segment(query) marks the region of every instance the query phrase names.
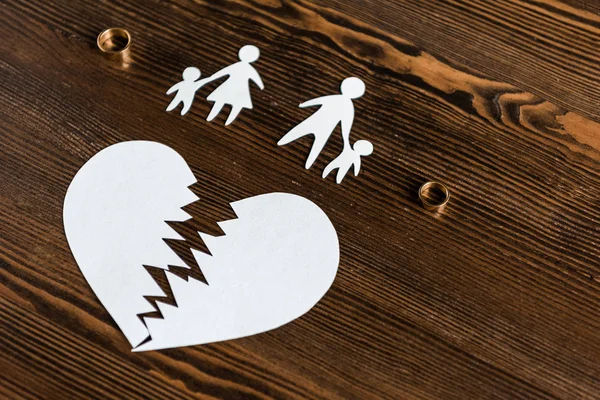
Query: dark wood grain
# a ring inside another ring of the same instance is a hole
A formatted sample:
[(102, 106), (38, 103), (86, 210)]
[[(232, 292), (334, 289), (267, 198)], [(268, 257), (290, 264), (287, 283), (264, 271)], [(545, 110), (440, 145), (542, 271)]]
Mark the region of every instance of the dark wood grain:
[[(380, 1), (204, 1), (54, 2), (27, 0), (1, 3), (0, 145), (0, 398), (74, 398), (376, 399), (600, 399), (600, 3), (593, 1)], [(341, 251), (340, 270), (331, 290), (309, 314), (279, 329), (248, 338), (202, 346), (136, 354), (90, 290), (71, 255), (62, 229), (62, 204), (69, 181), (88, 158), (110, 144), (133, 139), (154, 140), (175, 148), (190, 164), (209, 205), (211, 222), (223, 215), (223, 204), (261, 193), (281, 190), (306, 196), (325, 210), (339, 233)], [(319, 173), (342, 146), (336, 136), (311, 171), (303, 170), (309, 139), (281, 148), (276, 140), (308, 114), (296, 105), (313, 96), (335, 92), (344, 76), (360, 76), (367, 85), (367, 94), (357, 101), (352, 138), (371, 140), (376, 151), (364, 161), (361, 175), (336, 186), (332, 177), (322, 180)], [(249, 42), (261, 47), (261, 59), (255, 64), (266, 84), (265, 91), (253, 91), (254, 110), (244, 110), (234, 125), (223, 127), (224, 117), (207, 124), (208, 102), (198, 101), (186, 117), (164, 112), (169, 99), (163, 94), (191, 64), (208, 73), (235, 61), (238, 47)], [(95, 47), (95, 37), (103, 28), (125, 26), (134, 37), (132, 62), (124, 65), (103, 59)], [(447, 183), (454, 197), (443, 213), (435, 216), (419, 207), (415, 192), (423, 181), (434, 178)]]

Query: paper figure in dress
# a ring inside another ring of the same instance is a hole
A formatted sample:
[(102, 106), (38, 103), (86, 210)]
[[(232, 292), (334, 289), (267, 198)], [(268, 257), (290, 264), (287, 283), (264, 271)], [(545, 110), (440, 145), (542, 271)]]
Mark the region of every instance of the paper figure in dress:
[(166, 94), (177, 93), (165, 111), (171, 111), (183, 102), (181, 115), (187, 114), (191, 106), (196, 92), (203, 86), (208, 83), (228, 75), (227, 79), (208, 96), (207, 100), (214, 103), (206, 121), (212, 121), (220, 112), (226, 104), (232, 106), (225, 125), (231, 124), (243, 108), (253, 109), (249, 81), (253, 81), (260, 89), (264, 89), (264, 85), (259, 74), (251, 64), (259, 58), (260, 52), (256, 46), (246, 45), (241, 48), (238, 54), (240, 61), (224, 68), (207, 78), (200, 80), (200, 70), (194, 67), (187, 67), (183, 73), (183, 80), (170, 88)]
[(313, 99), (298, 105), (302, 108), (314, 106), (321, 106), (316, 112), (291, 130), (279, 140), (278, 145), (282, 146), (308, 135), (314, 135), (314, 141), (305, 166), (306, 170), (312, 166), (338, 124), (341, 124), (341, 129), (344, 149), (341, 154), (327, 166), (323, 174), (324, 178), (334, 169), (338, 168), (337, 183), (340, 183), (347, 172), (354, 164), (354, 171), (357, 176), (360, 169), (360, 157), (372, 154), (373, 147), (371, 143), (363, 140), (356, 142), (354, 150), (350, 144), (349, 138), (354, 118), (354, 109), (353, 100), (362, 96), (365, 91), (365, 85), (363, 81), (355, 76), (344, 79), (341, 85), (341, 94), (326, 96)]
[(199, 69), (194, 67), (187, 67), (182, 74), (182, 81), (172, 86), (166, 93), (169, 95), (176, 92), (174, 99), (171, 102), (166, 109), (166, 111), (171, 111), (177, 107), (181, 103), (183, 103), (180, 115), (185, 115), (189, 110), (193, 102), (196, 91), (211, 80), (207, 78), (199, 80), (201, 73)]
[(249, 81), (253, 81), (261, 90), (264, 89), (264, 85), (259, 74), (251, 64), (259, 58), (260, 52), (256, 46), (250, 45), (246, 45), (241, 48), (238, 54), (240, 61), (222, 69), (208, 78), (211, 82), (227, 75), (229, 77), (207, 97), (208, 101), (215, 102), (206, 120), (211, 121), (218, 115), (225, 104), (231, 105), (231, 110), (225, 124), (228, 125), (232, 123), (243, 108), (252, 109), (253, 105), (251, 99)]

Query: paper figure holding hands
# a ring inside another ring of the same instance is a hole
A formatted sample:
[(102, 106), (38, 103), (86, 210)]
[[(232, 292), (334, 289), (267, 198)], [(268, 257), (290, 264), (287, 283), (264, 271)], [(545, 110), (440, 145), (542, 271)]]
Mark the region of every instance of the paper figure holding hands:
[(228, 76), (229, 77), (208, 96), (207, 100), (215, 103), (206, 119), (211, 122), (220, 112), (225, 104), (232, 106), (225, 125), (231, 124), (243, 108), (253, 109), (250, 92), (249, 81), (253, 81), (260, 89), (264, 89), (264, 85), (260, 76), (256, 70), (251, 64), (259, 58), (260, 52), (256, 46), (246, 45), (241, 48), (238, 54), (240, 61), (222, 69), (208, 78), (198, 80), (201, 74), (199, 69), (192, 67), (186, 68), (182, 74), (183, 80), (170, 88), (166, 94), (177, 93), (165, 111), (171, 111), (177, 107), (179, 103), (183, 103), (181, 115), (187, 114), (192, 104), (196, 91), (209, 82)]
[(208, 116), (206, 121), (211, 121), (218, 115), (225, 104), (231, 105), (231, 110), (225, 125), (231, 124), (243, 108), (253, 109), (250, 92), (249, 81), (253, 81), (261, 90), (264, 89), (264, 85), (257, 71), (251, 64), (259, 58), (260, 53), (258, 47), (251, 45), (246, 45), (241, 48), (238, 54), (240, 61), (222, 69), (208, 78), (211, 82), (215, 80), (228, 75), (227, 80), (214, 90), (207, 98), (207, 100), (215, 103)]
[(180, 103), (184, 103), (181, 111), (181, 115), (185, 115), (189, 110), (193, 102), (196, 91), (210, 80), (208, 79), (198, 80), (201, 75), (200, 69), (193, 67), (187, 67), (182, 74), (183, 80), (173, 86), (165, 93), (169, 95), (176, 92), (176, 94), (174, 98), (168, 106), (166, 111), (171, 111), (177, 107)]
[(338, 124), (341, 124), (341, 129), (344, 148), (340, 156), (330, 163), (324, 172), (323, 177), (327, 176), (331, 170), (338, 168), (337, 183), (341, 181), (352, 165), (354, 165), (356, 176), (360, 169), (360, 157), (372, 154), (372, 143), (364, 141), (355, 142), (355, 150), (350, 144), (349, 138), (354, 118), (354, 109), (353, 100), (362, 96), (365, 91), (365, 84), (361, 79), (354, 77), (344, 79), (341, 85), (341, 94), (326, 96), (313, 99), (298, 105), (302, 108), (314, 106), (321, 106), (316, 112), (291, 130), (279, 140), (278, 145), (282, 146), (308, 135), (314, 135), (314, 141), (305, 166), (306, 170), (312, 166)]
[(340, 155), (327, 165), (323, 172), (322, 177), (326, 178), (330, 172), (337, 168), (338, 172), (336, 178), (336, 183), (340, 184), (344, 177), (351, 167), (354, 167), (354, 175), (356, 176), (359, 174), (361, 165), (361, 156), (369, 156), (373, 151), (373, 146), (370, 141), (363, 140), (359, 140), (354, 143), (353, 148), (345, 148)]

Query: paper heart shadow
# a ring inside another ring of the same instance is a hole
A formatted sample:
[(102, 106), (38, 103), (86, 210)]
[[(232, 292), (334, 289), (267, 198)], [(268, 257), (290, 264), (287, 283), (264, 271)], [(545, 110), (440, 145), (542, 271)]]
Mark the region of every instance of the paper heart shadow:
[(209, 285), (194, 279), (185, 280), (170, 272), (165, 272), (177, 306), (157, 303), (164, 318), (144, 318), (139, 316), (156, 310), (146, 298), (166, 295), (143, 265), (149, 265), (168, 270), (170, 266), (188, 267), (162, 239), (184, 239), (164, 221), (185, 221), (191, 217), (180, 208), (199, 199), (187, 188), (197, 181), (184, 159), (172, 149), (159, 143), (144, 141), (116, 143), (94, 155), (78, 172), (69, 186), (65, 199), (63, 213), (65, 233), (76, 262), (95, 293), (136, 351), (142, 351), (201, 344), (243, 337), (274, 329), (299, 317), (311, 309), (329, 289), (336, 275), (339, 261), (339, 245), (336, 231), (325, 213), (311, 201), (296, 195), (283, 193), (269, 193), (230, 203), (238, 218), (217, 222), (225, 234), (217, 237), (199, 233), (212, 255), (194, 250), (194, 255)]

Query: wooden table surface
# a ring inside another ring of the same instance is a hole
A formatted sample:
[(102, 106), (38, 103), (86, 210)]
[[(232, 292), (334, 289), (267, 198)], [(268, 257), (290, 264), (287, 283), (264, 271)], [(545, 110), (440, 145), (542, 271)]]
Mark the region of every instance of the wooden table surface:
[[(58, 1), (26, 0), (2, 2), (0, 100), (0, 398), (229, 399), (556, 399), (600, 399), (600, 1), (568, 0), (307, 1), (259, 0), (215, 1)], [(177, 150), (191, 165), (210, 213), (196, 217), (210, 227), (229, 202), (272, 191), (295, 193), (312, 200), (328, 214), (340, 237), (341, 265), (332, 288), (310, 313), (278, 329), (252, 337), (200, 346), (135, 354), (84, 279), (67, 245), (62, 224), (62, 203), (70, 180), (87, 159), (108, 145), (132, 139), (159, 141)], [(322, 169), (342, 148), (338, 132), (311, 171), (303, 167), (312, 140), (308, 138), (281, 148), (276, 143), (284, 133), (311, 113), (297, 105), (313, 97), (337, 92), (342, 78), (355, 75), (366, 81), (367, 93), (355, 102), (356, 116), (351, 138), (371, 140), (375, 147), (358, 177), (348, 176), (341, 186), (320, 177)], [(262, 50), (256, 65), (267, 88), (252, 88), (254, 110), (244, 110), (233, 125), (224, 127), (224, 114), (211, 123), (205, 121), (211, 103), (197, 100), (186, 117), (163, 111), (170, 100), (165, 92), (189, 65), (213, 72), (235, 61), (238, 48), (251, 42)], [(133, 35), (132, 60), (128, 65), (104, 59), (94, 45), (98, 32), (109, 26), (125, 26)], [(435, 215), (422, 209), (415, 195), (420, 184), (431, 178), (447, 183), (453, 196), (443, 213)]]

